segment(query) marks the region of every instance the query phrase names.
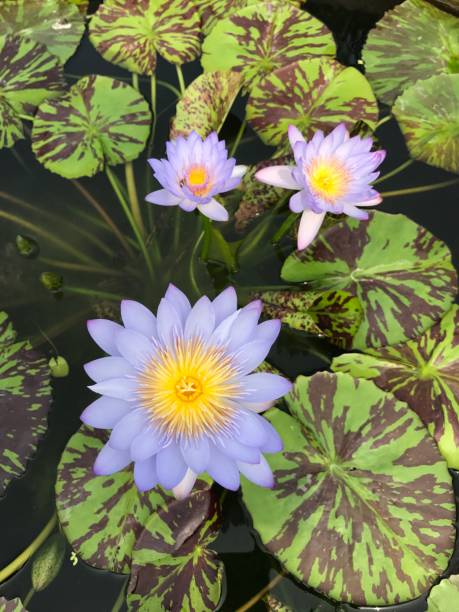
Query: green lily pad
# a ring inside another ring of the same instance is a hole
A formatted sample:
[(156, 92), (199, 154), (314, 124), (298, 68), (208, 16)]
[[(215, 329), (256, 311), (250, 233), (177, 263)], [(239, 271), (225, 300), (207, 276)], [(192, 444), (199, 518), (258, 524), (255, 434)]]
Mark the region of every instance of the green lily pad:
[(203, 612), (215, 610), (221, 596), (224, 568), (223, 564), (209, 547), (218, 535), (220, 524), (220, 513), (219, 504), (215, 494), (209, 490), (192, 493), (187, 499), (179, 501), (171, 501), (165, 509), (153, 514), (148, 521), (133, 550), (131, 577), (128, 589), (127, 601), (129, 610), (135, 611), (152, 610), (170, 610), (180, 612), (198, 611)]
[(69, 92), (57, 99), (43, 103), (38, 109), (32, 130), (32, 148), (38, 160), (48, 169), (66, 178), (76, 178), (93, 175), (104, 168), (105, 164), (113, 165), (132, 160), (138, 157), (144, 148), (150, 131), (151, 115), (148, 104), (139, 92), (126, 83), (108, 77), (91, 75), (82, 78), (70, 88)]
[(377, 103), (369, 83), (359, 71), (352, 67), (346, 67), (329, 58), (323, 57), (304, 60), (290, 64), (271, 73), (252, 89), (247, 105), (247, 117), (253, 128), (266, 144), (277, 145), (287, 142), (288, 125), (296, 125), (309, 139), (318, 128), (327, 132), (343, 121), (350, 130), (359, 121), (366, 123), (371, 129), (375, 129), (378, 118)]
[(12, 600), (8, 600), (3, 597), (0, 597), (0, 612), (27, 612), (19, 598), (16, 598)]
[(294, 62), (308, 58), (312, 55), (335, 55), (336, 49), (333, 37), (327, 27), (316, 18), (288, 3), (257, 2), (232, 14), (228, 17), (217, 22), (204, 42), (201, 62), (205, 71), (224, 70), (233, 70), (242, 72), (245, 86), (252, 87), (271, 72)]
[(362, 324), (354, 338), (353, 347), (358, 349), (373, 348), (399, 343), (417, 336), (438, 321), (451, 305), (457, 292), (457, 277), (448, 247), (429, 232), (403, 215), (392, 215), (379, 212), (371, 212), (369, 222), (362, 222), (349, 218), (341, 221), (322, 232), (307, 250), (291, 254), (283, 265), (282, 278), (287, 281), (299, 282), (308, 281), (308, 289), (317, 291), (332, 290), (344, 290), (359, 298), (363, 308)]
[(459, 575), (453, 575), (448, 578), (441, 580), (439, 584), (433, 587), (429, 595), (427, 602), (427, 612), (452, 612), (454, 609), (459, 608)]
[(432, 4), (445, 11), (449, 12), (455, 16), (459, 17), (459, 4), (458, 0), (427, 0)]
[(16, 34), (42, 44), (63, 63), (71, 57), (79, 44), (85, 28), (84, 17), (75, 5), (70, 3), (66, 0), (7, 0), (0, 4), (0, 35), (9, 34)]
[(0, 81), (1, 85), (0, 106), (0, 148), (7, 147), (12, 147), (17, 140), (24, 137), (22, 122), (23, 118), (33, 114), (37, 106), (45, 99), (60, 94), (65, 86), (62, 69), (57, 58), (49, 53), (44, 46), (31, 40), (12, 35), (0, 35)]
[(177, 104), (175, 117), (172, 124), (170, 137), (173, 139), (180, 135), (188, 136), (194, 130), (204, 138), (213, 131), (219, 132), (235, 99), (239, 93), (242, 79), (240, 73), (228, 71), (217, 71), (199, 75), (187, 88), (184, 95)]
[(12, 479), (20, 476), (25, 472), (27, 463), (36, 450), (38, 443), (47, 430), (47, 417), (51, 402), (50, 374), (46, 358), (32, 348), (28, 341), (16, 341), (16, 334), (6, 313), (0, 311), (0, 496), (4, 493), (5, 489)]
[(411, 155), (415, 158), (450, 171), (459, 172), (459, 74), (433, 76), (429, 79), (419, 81), (398, 97), (393, 107), (393, 112), (401, 128)]
[(450, 468), (459, 469), (459, 308), (454, 306), (443, 319), (420, 336), (406, 343), (370, 351), (368, 355), (349, 353), (334, 359), (332, 366), (333, 370), (347, 372), (356, 377), (370, 379), (381, 388), (392, 393), (401, 400), (406, 402), (421, 418), (436, 441)]
[(89, 27), (90, 40), (101, 55), (108, 61), (138, 74), (153, 75), (156, 68), (156, 54), (158, 53), (171, 63), (179, 65), (197, 58), (201, 49), (199, 11), (192, 0), (105, 0), (91, 19)]
[(459, 45), (459, 23), (458, 19), (423, 0), (406, 0), (393, 10), (387, 12), (370, 33), (363, 54), (367, 76), (378, 98), (382, 101), (391, 105), (399, 94), (420, 79), (425, 79), (438, 74), (458, 71)]
[(257, 487), (244, 479), (242, 483), (243, 498), (263, 543), (295, 577), (337, 601), (370, 606), (400, 603), (422, 595), (445, 570), (454, 547), (455, 535), (455, 507), (451, 476), (433, 440), (417, 415), (404, 404), (369, 381), (357, 380), (346, 374), (319, 373), (310, 378), (300, 376), (286, 400), (292, 417), (276, 409), (266, 415), (284, 439), (284, 452), (267, 456), (276, 478), (273, 490)]

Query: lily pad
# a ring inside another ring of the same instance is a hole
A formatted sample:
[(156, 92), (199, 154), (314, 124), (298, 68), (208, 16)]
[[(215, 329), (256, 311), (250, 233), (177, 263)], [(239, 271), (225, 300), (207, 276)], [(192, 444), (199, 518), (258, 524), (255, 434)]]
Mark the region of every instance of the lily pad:
[(427, 602), (427, 612), (451, 612), (454, 608), (459, 607), (459, 575), (453, 575), (448, 578), (441, 580), (439, 584), (433, 587), (429, 595)]
[(358, 349), (373, 348), (399, 343), (417, 336), (438, 321), (451, 305), (457, 292), (457, 277), (448, 247), (429, 232), (403, 215), (392, 215), (379, 212), (371, 212), (369, 222), (363, 222), (348, 218), (339, 222), (322, 232), (309, 248), (289, 256), (282, 269), (282, 278), (287, 281), (300, 282), (307, 281), (309, 289), (317, 291), (332, 290), (344, 290), (359, 298), (363, 308), (363, 321), (353, 341), (353, 347)]
[(239, 73), (228, 71), (217, 71), (199, 75), (187, 88), (184, 95), (177, 104), (175, 117), (172, 124), (170, 137), (173, 139), (180, 135), (188, 136), (194, 130), (204, 138), (213, 131), (219, 132), (236, 97), (240, 90), (242, 78)]
[(201, 62), (205, 71), (224, 70), (233, 70), (242, 72), (245, 86), (251, 87), (273, 71), (294, 62), (308, 58), (312, 55), (335, 55), (336, 49), (332, 34), (324, 24), (314, 17), (288, 3), (257, 2), (232, 14), (228, 17), (217, 22), (204, 42)]
[(69, 92), (57, 99), (43, 103), (38, 109), (32, 130), (32, 148), (38, 160), (48, 169), (66, 178), (76, 178), (93, 175), (104, 168), (105, 164), (113, 165), (136, 159), (143, 150), (150, 132), (151, 116), (148, 104), (139, 92), (126, 83), (108, 77), (91, 75), (82, 78), (70, 88)]
[(131, 579), (129, 584), (127, 601), (129, 610), (168, 610), (176, 612), (211, 611), (216, 609), (221, 596), (224, 568), (223, 564), (209, 547), (218, 535), (220, 524), (220, 513), (219, 504), (215, 494), (209, 490), (192, 493), (187, 499), (179, 501), (171, 501), (165, 509), (153, 514), (148, 521), (133, 550)]
[(406, 0), (393, 10), (387, 12), (370, 33), (363, 54), (367, 76), (377, 96), (381, 101), (391, 105), (397, 96), (416, 81), (443, 73), (457, 72), (459, 53), (459, 23), (458, 19), (423, 0)]
[(333, 370), (347, 372), (356, 377), (370, 379), (381, 388), (392, 393), (401, 400), (406, 402), (421, 418), (435, 439), (450, 468), (459, 469), (459, 308), (454, 306), (443, 319), (420, 336), (406, 343), (370, 351), (368, 355), (350, 353), (335, 358), (332, 365)]
[(198, 9), (192, 0), (105, 0), (91, 19), (89, 27), (90, 40), (101, 55), (108, 61), (138, 74), (153, 75), (156, 69), (157, 53), (173, 64), (181, 65), (197, 58), (201, 49), (200, 30), (200, 17)]
[(16, 598), (12, 600), (8, 600), (3, 597), (0, 597), (0, 612), (27, 612), (19, 598)]
[(459, 74), (435, 76), (425, 80), (419, 81), (398, 97), (393, 107), (393, 112), (401, 128), (411, 155), (415, 158), (450, 171), (459, 172)]
[(45, 357), (31, 347), (28, 341), (17, 341), (14, 329), (6, 313), (0, 311), (0, 481), (0, 496), (4, 493), (5, 489), (12, 479), (20, 476), (25, 472), (27, 463), (36, 450), (38, 443), (47, 430), (47, 417), (51, 402), (51, 390), (49, 369)]
[(24, 137), (22, 122), (23, 118), (33, 114), (37, 106), (45, 99), (60, 94), (65, 86), (62, 69), (57, 58), (49, 53), (43, 45), (14, 35), (0, 35), (0, 81), (1, 85), (0, 108), (0, 148), (7, 147), (12, 147), (17, 140)]
[(404, 404), (369, 381), (357, 380), (346, 374), (319, 373), (310, 378), (299, 377), (287, 400), (292, 417), (276, 409), (266, 414), (284, 439), (284, 452), (267, 456), (275, 477), (275, 487), (270, 490), (255, 486), (244, 479), (242, 485), (244, 501), (264, 544), (296, 578), (338, 601), (370, 606), (400, 603), (422, 595), (445, 570), (454, 547), (455, 535), (455, 507), (451, 476), (433, 440), (417, 415)]
[(369, 83), (359, 71), (352, 67), (346, 67), (328, 57), (303, 60), (290, 64), (271, 73), (252, 89), (247, 105), (247, 118), (254, 129), (266, 144), (277, 145), (287, 142), (288, 125), (296, 125), (309, 139), (317, 129), (329, 131), (342, 121), (350, 131), (360, 121), (366, 123), (371, 129), (375, 129), (378, 118), (377, 103)]
[(84, 32), (85, 27), (84, 18), (76, 6), (66, 0), (8, 0), (0, 4), (0, 35), (7, 34), (16, 34), (42, 44), (63, 63), (74, 54)]

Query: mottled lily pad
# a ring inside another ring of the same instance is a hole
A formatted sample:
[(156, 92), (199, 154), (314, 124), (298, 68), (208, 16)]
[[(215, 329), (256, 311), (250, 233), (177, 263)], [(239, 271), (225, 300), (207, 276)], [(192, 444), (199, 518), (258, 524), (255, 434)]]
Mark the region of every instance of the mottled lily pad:
[(218, 535), (220, 524), (220, 516), (219, 505), (214, 493), (209, 490), (192, 493), (187, 499), (179, 501), (171, 501), (165, 509), (153, 514), (148, 521), (133, 550), (131, 577), (128, 589), (127, 601), (129, 610), (135, 611), (152, 610), (168, 610), (176, 612), (207, 611), (215, 610), (221, 596), (224, 568), (223, 564), (209, 547)]
[(282, 275), (283, 280), (297, 282), (308, 281), (308, 288), (315, 291), (332, 290), (345, 290), (359, 298), (363, 308), (362, 324), (354, 338), (353, 347), (358, 349), (373, 348), (399, 343), (417, 336), (438, 321), (449, 308), (457, 292), (457, 277), (448, 247), (429, 232), (403, 215), (391, 215), (379, 212), (371, 212), (368, 223), (348, 218), (323, 231), (308, 249), (290, 255), (283, 266)]
[(392, 395), (384, 393), (369, 381), (357, 380), (346, 374), (319, 373), (310, 378), (299, 377), (287, 401), (292, 417), (276, 409), (266, 414), (284, 439), (284, 452), (267, 456), (275, 477), (275, 487), (270, 490), (255, 486), (244, 479), (242, 485), (244, 501), (264, 544), (296, 578), (338, 601), (370, 606), (400, 603), (422, 595), (446, 569), (455, 541), (455, 507), (451, 476), (433, 440), (417, 415)]
[(105, 164), (115, 165), (137, 158), (144, 148), (150, 131), (151, 115), (148, 104), (141, 94), (128, 84), (108, 77), (91, 75), (82, 78), (70, 88), (69, 92), (57, 99), (43, 103), (38, 109), (32, 130), (32, 148), (38, 160), (48, 169), (66, 178), (75, 178), (93, 175), (104, 168)]
[(7, 0), (0, 4), (0, 35), (7, 34), (16, 34), (42, 44), (63, 63), (74, 53), (80, 41), (85, 29), (84, 17), (75, 5), (65, 0)]
[(0, 612), (27, 612), (26, 608), (23, 605), (20, 599), (16, 598), (12, 600), (8, 600), (3, 597), (0, 597)]
[(332, 35), (326, 26), (316, 18), (288, 3), (257, 2), (232, 14), (228, 17), (217, 22), (203, 43), (203, 55), (201, 61), (205, 71), (224, 70), (241, 71), (246, 86), (251, 87), (273, 71), (294, 62), (308, 58), (312, 55), (335, 55), (336, 49)]
[(351, 353), (340, 356), (333, 361), (332, 369), (347, 372), (358, 378), (370, 379), (381, 388), (392, 393), (401, 400), (406, 402), (421, 418), (435, 439), (450, 468), (459, 469), (459, 308), (455, 305), (443, 319), (422, 335), (407, 343), (370, 351), (368, 355)]
[(397, 96), (409, 86), (417, 81), (441, 73), (457, 72), (459, 53), (459, 23), (458, 19), (423, 0), (407, 0), (391, 11), (387, 12), (370, 33), (363, 54), (367, 76), (378, 98), (388, 104), (392, 104)]
[(36, 107), (46, 98), (59, 95), (65, 87), (62, 69), (57, 58), (49, 53), (44, 46), (31, 40), (12, 35), (0, 35), (0, 81), (1, 85), (0, 108), (0, 148), (7, 147), (12, 147), (17, 140), (24, 137), (22, 120), (35, 112)]
[(187, 88), (184, 95), (177, 104), (175, 117), (171, 129), (171, 139), (175, 138), (179, 135), (187, 136), (194, 130), (204, 138), (212, 131), (218, 132), (221, 128), (233, 103), (239, 92), (242, 79), (240, 73), (228, 71), (217, 71), (200, 75)]
[(397, 98), (393, 108), (393, 112), (403, 132), (409, 151), (414, 158), (453, 172), (459, 172), (459, 74), (435, 76), (425, 80), (419, 81)]
[(200, 52), (200, 17), (198, 9), (192, 0), (106, 0), (92, 17), (89, 28), (90, 40), (98, 51), (106, 60), (138, 74), (154, 75), (158, 53), (168, 61), (179, 65), (197, 58)]
[(16, 335), (6, 313), (0, 311), (0, 496), (4, 493), (5, 489), (12, 479), (21, 476), (25, 471), (27, 462), (37, 449), (38, 443), (47, 430), (47, 417), (51, 402), (50, 374), (46, 358), (32, 348), (28, 341), (16, 341)]
[(455, 608), (459, 608), (459, 575), (453, 575), (448, 578), (441, 580), (439, 584), (433, 587), (429, 595), (427, 602), (427, 612), (452, 612)]
[(288, 125), (296, 125), (309, 139), (317, 129), (321, 129), (327, 132), (343, 121), (350, 130), (359, 121), (366, 123), (371, 129), (375, 129), (378, 118), (377, 103), (369, 83), (359, 71), (352, 67), (346, 67), (331, 59), (325, 57), (302, 60), (274, 71), (253, 88), (247, 104), (247, 118), (254, 129), (266, 144), (277, 145), (287, 141)]

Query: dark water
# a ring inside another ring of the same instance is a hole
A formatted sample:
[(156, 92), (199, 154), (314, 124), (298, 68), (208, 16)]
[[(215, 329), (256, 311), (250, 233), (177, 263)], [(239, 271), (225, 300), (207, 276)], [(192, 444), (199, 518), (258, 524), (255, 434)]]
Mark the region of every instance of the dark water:
[[(54, 504), (53, 490), (58, 460), (69, 437), (79, 426), (79, 414), (94, 397), (85, 387), (88, 382), (82, 370), (82, 363), (96, 357), (97, 352), (85, 333), (84, 323), (87, 318), (111, 313), (112, 305), (72, 293), (74, 287), (111, 292), (138, 299), (155, 308), (167, 283), (172, 280), (186, 291), (190, 246), (200, 230), (194, 215), (184, 215), (181, 248), (172, 252), (169, 243), (175, 217), (170, 211), (154, 211), (156, 226), (161, 229), (163, 252), (160, 278), (155, 286), (149, 285), (141, 267), (139, 276), (124, 270), (124, 262), (113, 237), (90, 221), (93, 210), (72, 184), (46, 171), (36, 163), (24, 140), (16, 146), (17, 158), (8, 150), (0, 151), (1, 176), (0, 191), (32, 204), (32, 212), (22, 204), (0, 199), (0, 208), (42, 226), (53, 235), (75, 246), (111, 271), (104, 275), (78, 271), (64, 271), (64, 296), (58, 300), (41, 286), (38, 275), (45, 270), (58, 270), (48, 262), (53, 259), (70, 260), (69, 256), (49, 240), (39, 237), (40, 258), (32, 261), (20, 258), (13, 245), (16, 233), (34, 234), (0, 219), (0, 308), (9, 312), (21, 337), (31, 337), (50, 357), (53, 351), (40, 330), (51, 336), (59, 351), (70, 363), (70, 377), (54, 380), (54, 402), (49, 418), (49, 430), (25, 476), (13, 482), (0, 502), (0, 567), (5, 566), (31, 542), (52, 515)], [(226, 498), (226, 521), (223, 532), (215, 544), (226, 566), (226, 598), (221, 610), (235, 611), (270, 580), (279, 569), (275, 560), (264, 553), (250, 527), (250, 523), (237, 494)], [(68, 548), (60, 574), (47, 589), (35, 595), (27, 608), (32, 612), (110, 612), (126, 578), (90, 568), (80, 561), (73, 566)], [(393, 2), (354, 0), (309, 0), (308, 9), (333, 29), (338, 45), (338, 58), (345, 63), (356, 66), (367, 31)], [(452, 251), (455, 265), (459, 267), (459, 246), (457, 240), (457, 194), (455, 186), (435, 192), (386, 199), (381, 208), (388, 212), (402, 212), (446, 242)], [(283, 336), (271, 360), (292, 377), (300, 373), (308, 374), (327, 367), (326, 359), (336, 351), (322, 340), (299, 341), (295, 336)], [(231, 280), (240, 286), (277, 283), (282, 260), (292, 246), (279, 251), (267, 246), (245, 263), (244, 269)], [(336, 607), (288, 578), (273, 590), (295, 610), (328, 612), (336, 609), (351, 610), (350, 606)], [(70, 83), (78, 75), (93, 73), (121, 76), (125, 74), (99, 57), (86, 39), (66, 67)], [(402, 174), (384, 183), (384, 191), (447, 180), (452, 175), (421, 163), (415, 163)], [(408, 158), (404, 142), (395, 121), (390, 121), (379, 130), (380, 144), (389, 151), (382, 172), (389, 171)], [(80, 181), (104, 206), (120, 227), (128, 231), (117, 202), (105, 177), (99, 174), (95, 179)], [(175, 98), (162, 87), (158, 92), (158, 109), (163, 113), (159, 121), (155, 155), (162, 155)], [(0, 587), (0, 595), (25, 598), (30, 586), (30, 563)], [(271, 151), (253, 138), (238, 149), (239, 163), (250, 163), (265, 158)], [(221, 269), (214, 266), (212, 282), (204, 269), (196, 270), (202, 292), (212, 293), (228, 281)], [(135, 165), (140, 198), (148, 191), (146, 161), (140, 158)], [(230, 138), (239, 124), (244, 110), (239, 104), (225, 126), (224, 135)], [(419, 600), (388, 609), (404, 612), (420, 612), (426, 609), (424, 601)], [(168, 65), (160, 62), (158, 78), (175, 83), (175, 74)], [(199, 66), (185, 66), (185, 76), (188, 82), (199, 72)], [(459, 561), (456, 557), (450, 568), (455, 574), (459, 569)], [(265, 610), (260, 602), (252, 610)]]

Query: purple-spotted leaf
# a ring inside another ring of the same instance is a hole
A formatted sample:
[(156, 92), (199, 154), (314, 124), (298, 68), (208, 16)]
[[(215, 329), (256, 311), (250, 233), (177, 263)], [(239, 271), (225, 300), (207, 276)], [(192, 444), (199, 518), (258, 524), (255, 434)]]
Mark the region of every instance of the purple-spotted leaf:
[(172, 124), (170, 137), (173, 139), (180, 135), (188, 136), (194, 130), (204, 138), (212, 131), (219, 132), (235, 99), (239, 92), (241, 85), (241, 77), (240, 73), (228, 71), (217, 71), (199, 75), (188, 87), (176, 107), (176, 115)]
[(432, 588), (427, 601), (427, 612), (453, 612), (454, 608), (459, 607), (459, 575), (456, 574), (442, 580)]
[(327, 55), (334, 56), (336, 49), (332, 35), (324, 24), (304, 11), (297, 9), (293, 4), (266, 1), (258, 2), (240, 10), (217, 22), (203, 43), (203, 55), (201, 61), (205, 71), (224, 70), (233, 70), (242, 72), (245, 87), (250, 88), (273, 71), (294, 62), (308, 58), (312, 55)]
[(433, 440), (415, 412), (392, 395), (385, 393), (370, 381), (357, 380), (346, 374), (319, 373), (309, 378), (300, 376), (286, 400), (292, 417), (277, 409), (269, 411), (267, 416), (284, 440), (284, 452), (266, 456), (276, 479), (272, 490), (257, 487), (244, 478), (242, 484), (243, 498), (263, 543), (298, 580), (338, 601), (371, 606), (394, 604), (413, 599), (424, 593), (446, 569), (455, 541), (455, 507), (451, 476)]
[(193, 0), (106, 0), (92, 17), (89, 28), (90, 40), (101, 55), (108, 61), (138, 74), (154, 75), (156, 66), (156, 54), (158, 53), (168, 61), (179, 65), (196, 59), (200, 52), (200, 15)]
[(288, 125), (295, 125), (309, 138), (319, 129), (327, 132), (343, 121), (350, 131), (360, 121), (366, 123), (371, 129), (375, 129), (378, 118), (377, 103), (369, 83), (359, 71), (352, 67), (346, 67), (329, 58), (312, 58), (293, 63), (272, 72), (252, 89), (247, 105), (247, 117), (253, 128), (266, 144), (279, 145), (287, 142)]
[(348, 218), (324, 230), (308, 249), (294, 253), (287, 258), (282, 270), (282, 278), (289, 282), (308, 282), (308, 288), (315, 291), (336, 290), (346, 291), (359, 298), (363, 308), (363, 320), (353, 342), (353, 348), (363, 349), (396, 344), (417, 336), (438, 321), (449, 308), (457, 292), (457, 277), (448, 247), (429, 232), (403, 215), (392, 215), (380, 212), (371, 212), (368, 223)]
[(459, 17), (459, 0), (427, 0), (433, 5), (458, 17)]
[(4, 493), (5, 489), (12, 479), (20, 476), (25, 472), (27, 462), (36, 450), (38, 443), (47, 430), (47, 417), (51, 402), (50, 374), (46, 358), (32, 348), (28, 341), (17, 341), (15, 332), (5, 312), (0, 312), (0, 496)]
[(333, 370), (347, 372), (356, 377), (370, 379), (381, 388), (392, 393), (401, 400), (406, 402), (421, 418), (436, 441), (450, 468), (459, 469), (459, 308), (454, 306), (441, 321), (413, 340), (406, 343), (370, 351), (366, 354), (349, 353), (336, 358), (332, 365)]
[(66, 178), (75, 178), (93, 175), (104, 168), (105, 164), (113, 165), (136, 159), (144, 148), (150, 131), (151, 115), (148, 104), (141, 94), (128, 84), (108, 77), (91, 75), (82, 78), (70, 88), (69, 92), (54, 100), (43, 103), (38, 109), (32, 130), (32, 148), (38, 160), (48, 169)]
[(8, 600), (3, 597), (0, 597), (0, 612), (27, 612), (26, 608), (23, 605), (20, 599), (16, 598), (12, 600)]
[(65, 86), (62, 69), (57, 58), (49, 53), (44, 46), (31, 40), (14, 35), (0, 35), (0, 81), (1, 85), (0, 106), (0, 147), (12, 147), (17, 140), (24, 137), (22, 119), (33, 114), (37, 106), (47, 98), (58, 95), (62, 92)]

